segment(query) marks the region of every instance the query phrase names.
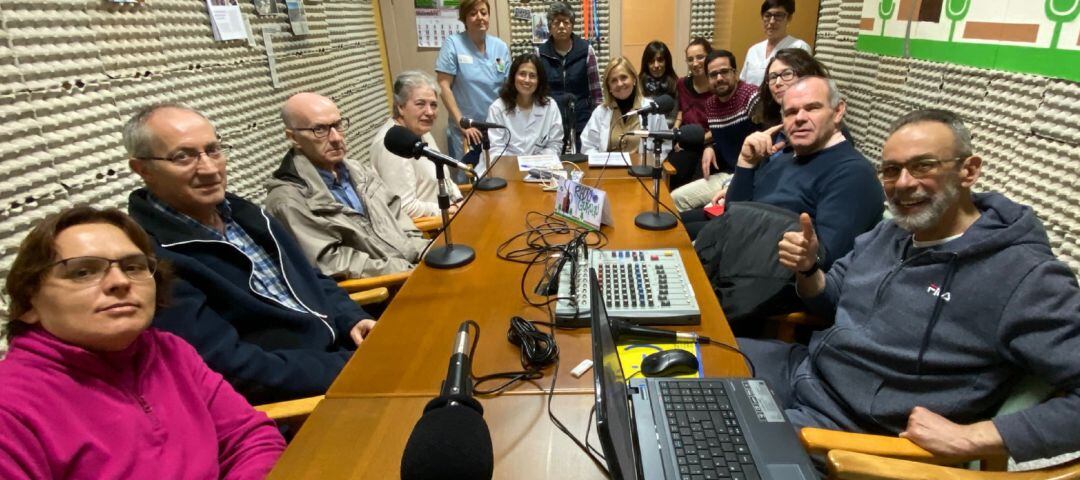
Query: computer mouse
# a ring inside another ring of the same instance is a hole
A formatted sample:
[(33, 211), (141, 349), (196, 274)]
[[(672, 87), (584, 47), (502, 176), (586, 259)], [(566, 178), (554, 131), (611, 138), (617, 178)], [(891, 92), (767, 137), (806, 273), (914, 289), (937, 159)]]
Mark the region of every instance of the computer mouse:
[(641, 363), (641, 373), (647, 377), (667, 377), (688, 374), (692, 374), (698, 372), (698, 360), (695, 355), (685, 350), (679, 349), (671, 349), (657, 352), (649, 355), (644, 358)]

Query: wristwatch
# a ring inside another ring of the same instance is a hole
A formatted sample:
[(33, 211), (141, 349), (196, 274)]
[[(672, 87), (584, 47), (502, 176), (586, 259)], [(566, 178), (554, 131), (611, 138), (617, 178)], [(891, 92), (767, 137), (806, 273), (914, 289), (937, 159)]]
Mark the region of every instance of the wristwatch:
[(813, 265), (807, 270), (798, 272), (801, 276), (808, 277), (814, 274), (820, 270), (820, 266), (821, 258), (817, 256)]

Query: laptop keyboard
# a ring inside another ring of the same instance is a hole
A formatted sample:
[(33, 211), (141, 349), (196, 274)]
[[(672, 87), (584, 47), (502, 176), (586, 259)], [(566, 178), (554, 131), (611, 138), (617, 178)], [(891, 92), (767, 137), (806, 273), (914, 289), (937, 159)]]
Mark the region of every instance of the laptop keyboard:
[(760, 478), (742, 431), (727, 395), (723, 382), (696, 381), (692, 382), (660, 382), (661, 398), (675, 450), (675, 459), (681, 478), (689, 480), (734, 479), (756, 480)]

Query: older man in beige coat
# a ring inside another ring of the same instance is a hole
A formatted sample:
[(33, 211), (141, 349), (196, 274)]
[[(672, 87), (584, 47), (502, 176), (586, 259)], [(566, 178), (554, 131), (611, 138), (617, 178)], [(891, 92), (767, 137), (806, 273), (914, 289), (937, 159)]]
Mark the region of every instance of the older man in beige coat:
[(415, 267), (427, 242), (408, 216), (402, 211), (400, 198), (390, 194), (375, 171), (359, 162), (346, 161), (347, 148), (344, 133), (349, 124), (332, 100), (314, 93), (300, 93), (288, 98), (282, 110), (285, 133), (292, 146), (268, 183), (265, 204), (268, 211), (285, 225), (297, 239), (308, 257), (324, 274), (337, 278), (361, 278), (405, 271)]

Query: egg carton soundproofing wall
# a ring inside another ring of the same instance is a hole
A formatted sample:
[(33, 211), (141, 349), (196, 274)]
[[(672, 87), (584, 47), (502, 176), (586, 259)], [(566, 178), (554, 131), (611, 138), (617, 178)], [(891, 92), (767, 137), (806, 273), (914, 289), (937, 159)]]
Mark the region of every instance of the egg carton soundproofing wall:
[(816, 58), (829, 68), (848, 103), (846, 122), (858, 148), (874, 163), (880, 162), (881, 148), (891, 123), (900, 116), (915, 109), (932, 107), (948, 109), (960, 115), (971, 130), (975, 150), (984, 160), (983, 175), (976, 187), (977, 191), (997, 191), (1020, 203), (1031, 205), (1045, 225), (1054, 253), (1080, 275), (1080, 194), (1080, 130), (1076, 126), (1080, 117), (1080, 86), (1076, 82), (1024, 74), (858, 52), (855, 48), (862, 0), (822, 0), (816, 42)]
[[(716, 13), (716, 0), (691, 0), (690, 32), (688, 41), (696, 37), (701, 37), (712, 41), (715, 33)], [(672, 48), (677, 50), (679, 48), (672, 45)]]
[[(0, 189), (0, 280), (6, 276), (19, 242), (39, 219), (77, 203), (126, 208), (128, 194), (142, 183), (129, 169), (120, 134), (123, 123), (138, 109), (155, 102), (181, 102), (203, 111), (212, 120), (224, 142), (234, 146), (228, 161), (229, 191), (261, 204), (265, 183), (288, 149), (278, 111), (285, 98), (300, 91), (314, 91), (332, 97), (353, 125), (346, 135), (352, 159), (366, 158), (373, 133), (389, 114), (371, 0), (326, 0), (305, 3), (310, 34), (293, 36), (283, 1), (278, 1), (276, 15), (257, 17), (251, 1), (238, 2), (254, 36), (254, 47), (245, 40), (214, 42), (205, 3), (192, 0), (154, 0), (139, 4), (116, 4), (102, 0), (0, 0), (0, 161), (4, 165)], [(270, 30), (280, 88), (272, 87), (262, 30)]]
[[(593, 0), (597, 8), (597, 16), (600, 39), (594, 38), (589, 39), (597, 55), (598, 67), (602, 74), (603, 70), (610, 60), (609, 41), (610, 16), (609, 0)], [(531, 51), (536, 45), (532, 43), (532, 20), (515, 19), (511, 13), (511, 33), (510, 46), (511, 52), (514, 56)], [(552, 0), (509, 0), (509, 6), (512, 10), (516, 8), (527, 8), (534, 14), (546, 15)], [(581, 38), (584, 31), (582, 5), (581, 1), (566, 1), (576, 14), (575, 20), (574, 33)]]

